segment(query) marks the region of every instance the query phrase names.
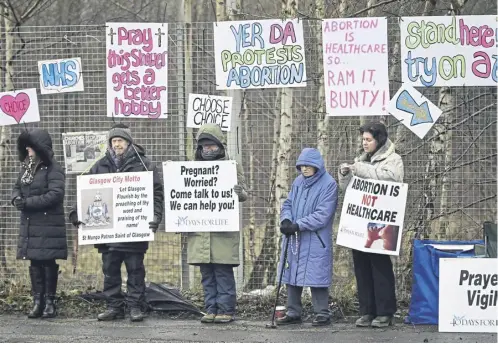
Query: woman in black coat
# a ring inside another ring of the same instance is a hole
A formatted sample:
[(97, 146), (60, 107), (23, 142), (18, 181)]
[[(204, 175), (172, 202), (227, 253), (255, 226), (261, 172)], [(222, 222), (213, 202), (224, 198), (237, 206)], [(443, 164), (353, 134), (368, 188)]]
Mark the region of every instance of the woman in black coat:
[(30, 260), (31, 264), (29, 269), (31, 281), (34, 304), (33, 310), (29, 313), (28, 318), (48, 318), (55, 317), (56, 313), (54, 302), (57, 286), (59, 267), (56, 263), (55, 259), (67, 259), (66, 229), (63, 202), (65, 191), (65, 175), (63, 170), (54, 158), (50, 134), (44, 129), (35, 129), (30, 131), (23, 131), (17, 141), (19, 159), (22, 163), (22, 169), (13, 190), (12, 203), (20, 212), (20, 228), (17, 255), (17, 259)]

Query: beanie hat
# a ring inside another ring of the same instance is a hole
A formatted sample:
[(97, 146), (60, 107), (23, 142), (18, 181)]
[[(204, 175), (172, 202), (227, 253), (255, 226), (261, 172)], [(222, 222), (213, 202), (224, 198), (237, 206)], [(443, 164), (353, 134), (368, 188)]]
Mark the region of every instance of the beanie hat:
[(109, 131), (108, 136), (109, 145), (110, 144), (112, 139), (116, 137), (119, 137), (124, 139), (130, 143), (130, 145), (133, 141), (133, 140), (130, 128), (124, 124), (118, 123), (119, 124), (115, 124)]

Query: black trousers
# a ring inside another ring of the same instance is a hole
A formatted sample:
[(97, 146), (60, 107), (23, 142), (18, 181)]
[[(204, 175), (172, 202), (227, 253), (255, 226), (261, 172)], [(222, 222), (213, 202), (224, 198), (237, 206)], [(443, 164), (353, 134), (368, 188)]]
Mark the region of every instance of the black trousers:
[(31, 260), (31, 266), (42, 267), (47, 266), (51, 266), (55, 267), (56, 265), (56, 260), (54, 259), (50, 259), (52, 260)]
[(397, 309), (397, 305), (395, 291), (395, 282), (393, 268), (390, 256), (381, 254), (367, 253), (355, 250), (352, 250), (353, 254), (353, 260), (357, 286), (360, 310), (361, 315), (387, 316), (394, 315)]
[[(145, 280), (144, 253), (114, 251), (102, 252), (102, 267), (104, 275), (104, 295), (105, 293), (108, 308), (124, 308), (125, 302), (129, 308), (140, 308), (145, 301)], [(127, 284), (127, 294), (125, 297), (121, 290), (122, 279), (121, 276), (121, 266), (124, 261), (128, 275)]]

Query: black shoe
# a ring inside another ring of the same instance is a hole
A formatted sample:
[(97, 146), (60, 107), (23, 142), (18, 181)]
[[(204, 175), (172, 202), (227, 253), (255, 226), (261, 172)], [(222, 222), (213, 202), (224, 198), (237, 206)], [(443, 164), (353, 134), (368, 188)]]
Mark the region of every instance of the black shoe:
[(57, 288), (59, 265), (55, 264), (55, 265), (44, 266), (45, 280), (45, 289), (46, 293), (45, 298), (45, 306), (43, 311), (42, 318), (54, 318), (56, 315), (55, 297)]
[(99, 321), (110, 321), (118, 319), (124, 319), (124, 311), (120, 309), (110, 308), (105, 311), (106, 312), (100, 313), (97, 317)]
[(330, 325), (331, 321), (330, 322), (330, 317), (327, 317), (323, 315), (317, 315), (314, 319), (311, 325), (316, 327), (319, 326), (323, 326)]
[(133, 322), (138, 322), (143, 320), (144, 316), (142, 312), (139, 308), (131, 308), (130, 313), (130, 320)]
[(42, 316), (44, 307), (45, 307), (44, 301), (45, 287), (45, 276), (44, 272), (43, 267), (39, 266), (30, 266), (29, 271), (31, 282), (32, 287), (33, 303), (33, 308), (28, 315), (28, 318), (38, 318)]
[(284, 317), (276, 319), (276, 324), (279, 325), (283, 325), (298, 324), (302, 323), (302, 321), (301, 317), (293, 317), (286, 315)]
[(28, 317), (29, 318), (37, 318), (42, 317), (44, 304), (43, 303), (43, 295), (39, 294), (34, 294), (33, 297), (33, 303), (34, 301), (33, 309), (29, 312)]

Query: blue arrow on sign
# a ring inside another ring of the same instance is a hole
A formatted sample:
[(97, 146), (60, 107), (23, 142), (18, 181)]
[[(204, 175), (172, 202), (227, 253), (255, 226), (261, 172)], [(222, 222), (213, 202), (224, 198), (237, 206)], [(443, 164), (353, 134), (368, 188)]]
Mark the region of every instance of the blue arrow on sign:
[(415, 100), (409, 93), (408, 91), (404, 90), (399, 95), (396, 101), (396, 108), (402, 111), (412, 114), (410, 126), (414, 126), (420, 124), (429, 123), (433, 123), (433, 119), (429, 109), (428, 102), (426, 101), (419, 105)]

